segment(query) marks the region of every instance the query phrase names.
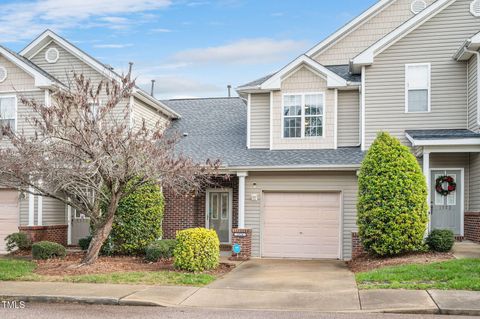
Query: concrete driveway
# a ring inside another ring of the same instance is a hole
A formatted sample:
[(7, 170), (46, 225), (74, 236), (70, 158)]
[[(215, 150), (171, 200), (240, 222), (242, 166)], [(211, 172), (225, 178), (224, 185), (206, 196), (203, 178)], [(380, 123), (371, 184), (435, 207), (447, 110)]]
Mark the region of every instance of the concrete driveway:
[(253, 309), (297, 309), (318, 311), (353, 310), (360, 310), (359, 299), (354, 276), (347, 268), (344, 262), (338, 261), (312, 261), (255, 259), (242, 264), (233, 271), (205, 288), (199, 290), (181, 304), (189, 306), (224, 308)]

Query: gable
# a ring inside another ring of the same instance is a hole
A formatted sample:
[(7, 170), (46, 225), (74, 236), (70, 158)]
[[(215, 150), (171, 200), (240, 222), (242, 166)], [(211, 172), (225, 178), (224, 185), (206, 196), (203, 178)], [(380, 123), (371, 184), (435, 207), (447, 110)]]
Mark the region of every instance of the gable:
[(23, 70), (18, 66), (13, 63), (4, 56), (0, 54), (0, 67), (4, 67), (7, 72), (7, 76), (5, 80), (0, 83), (0, 92), (5, 92), (20, 91), (31, 90), (35, 89), (35, 82), (34, 77)]
[[(411, 10), (411, 6), (412, 0), (397, 0), (392, 2), (384, 7), (378, 9), (378, 12), (354, 29), (332, 44), (328, 47), (312, 54), (313, 59), (324, 65), (341, 65), (348, 64), (351, 59), (377, 41), (409, 19), (414, 16)], [(429, 5), (436, 0), (424, 0)]]
[(327, 88), (327, 82), (325, 78), (316, 72), (312, 71), (309, 67), (303, 65), (293, 71), (286, 77), (282, 81), (281, 88), (284, 93), (289, 92), (304, 92), (325, 91)]

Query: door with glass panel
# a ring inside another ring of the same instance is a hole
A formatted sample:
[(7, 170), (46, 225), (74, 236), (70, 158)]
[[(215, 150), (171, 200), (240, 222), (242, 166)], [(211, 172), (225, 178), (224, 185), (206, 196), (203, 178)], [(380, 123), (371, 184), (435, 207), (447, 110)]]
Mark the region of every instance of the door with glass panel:
[[(431, 223), (432, 229), (448, 229), (454, 232), (455, 235), (462, 235), (462, 217), (463, 213), (462, 208), (462, 204), (463, 200), (462, 196), (463, 190), (462, 171), (458, 169), (449, 169), (445, 170), (437, 169), (433, 169), (431, 173)], [(442, 193), (443, 190), (449, 190), (449, 185), (447, 182), (441, 183), (437, 183), (437, 179), (446, 177), (450, 177), (455, 185), (449, 192)]]
[(231, 190), (212, 190), (207, 192), (207, 214), (206, 218), (207, 228), (214, 229), (217, 233), (218, 236), (221, 243), (230, 243), (231, 226), (232, 206), (232, 194)]

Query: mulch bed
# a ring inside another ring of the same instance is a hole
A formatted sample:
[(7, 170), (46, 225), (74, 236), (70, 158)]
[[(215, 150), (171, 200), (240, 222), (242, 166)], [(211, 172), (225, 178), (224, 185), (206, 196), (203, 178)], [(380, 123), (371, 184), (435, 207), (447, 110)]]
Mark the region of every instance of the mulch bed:
[(359, 272), (365, 272), (379, 268), (388, 266), (392, 266), (408, 264), (425, 264), (434, 262), (445, 261), (450, 260), (455, 258), (452, 253), (425, 252), (427, 253), (415, 253), (409, 254), (393, 257), (386, 258), (382, 258), (370, 255), (365, 253), (351, 260), (347, 263), (350, 270), (356, 273)]
[[(100, 256), (96, 262), (92, 265), (78, 267), (84, 255), (83, 251), (74, 253), (68, 253), (66, 257), (60, 259), (36, 260), (37, 266), (35, 273), (40, 275), (55, 276), (70, 276), (75, 275), (104, 274), (118, 272), (164, 271), (170, 271), (183, 272), (178, 270), (174, 269), (172, 260), (161, 261), (153, 263), (145, 261), (142, 257), (118, 256), (106, 257), (108, 256)], [(232, 264), (222, 263), (217, 269), (204, 272), (218, 277), (230, 272), (236, 266)]]

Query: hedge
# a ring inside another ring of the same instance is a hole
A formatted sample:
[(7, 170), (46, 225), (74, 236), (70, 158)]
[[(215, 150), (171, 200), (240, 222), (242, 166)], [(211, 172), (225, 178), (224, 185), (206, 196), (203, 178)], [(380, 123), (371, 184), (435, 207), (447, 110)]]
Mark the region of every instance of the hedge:
[(173, 253), (176, 246), (176, 240), (172, 239), (167, 239), (163, 240), (159, 240), (151, 244), (146, 248), (145, 255), (145, 260), (152, 262), (156, 262), (161, 259), (168, 259), (173, 257)]
[(451, 230), (443, 229), (437, 229), (432, 231), (429, 235), (426, 240), (426, 244), (428, 245), (431, 250), (439, 252), (450, 252), (453, 247), (455, 241), (454, 234)]
[(32, 244), (31, 240), (28, 237), (26, 233), (18, 232), (9, 235), (5, 238), (6, 248), (8, 252), (10, 252), (16, 249), (21, 250), (27, 250), (31, 248)]
[(201, 272), (207, 270), (214, 269), (219, 266), (220, 249), (219, 251), (220, 244), (217, 233), (213, 230), (202, 228), (193, 228), (180, 231), (177, 232), (177, 244), (174, 253), (174, 266), (179, 269), (194, 272)]
[(32, 253), (33, 259), (48, 259), (52, 258), (65, 257), (66, 255), (66, 251), (65, 247), (57, 243), (46, 241), (42, 241), (40, 242), (34, 243), (32, 246)]

